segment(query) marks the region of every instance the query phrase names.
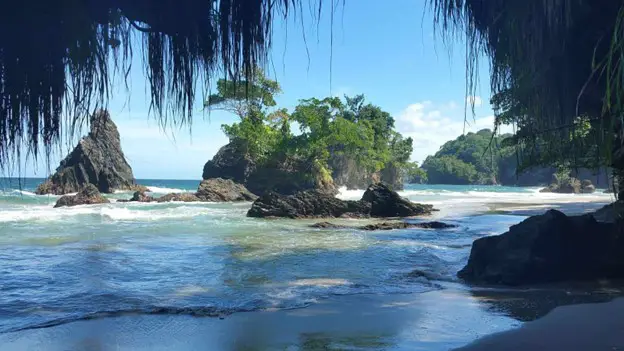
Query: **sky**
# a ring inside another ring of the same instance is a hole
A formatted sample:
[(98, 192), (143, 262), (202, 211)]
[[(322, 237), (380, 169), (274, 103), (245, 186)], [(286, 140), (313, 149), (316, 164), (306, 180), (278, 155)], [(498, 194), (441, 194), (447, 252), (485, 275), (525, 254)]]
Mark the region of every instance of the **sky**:
[[(480, 84), (474, 96), (466, 96), (464, 43), (456, 42), (450, 49), (434, 32), (433, 20), (429, 9), (423, 8), (426, 1), (393, 0), (393, 6), (380, 6), (377, 0), (347, 0), (337, 8), (332, 23), (328, 6), (324, 6), (324, 12), (318, 24), (307, 11), (300, 18), (276, 22), (274, 29), (273, 48), (269, 65), (265, 69), (270, 77), (280, 83), (283, 93), (275, 98), (279, 106), (292, 110), (302, 98), (365, 94), (366, 100), (393, 114), (397, 131), (414, 139), (412, 160), (420, 162), (437, 151), (443, 143), (467, 132), (493, 127), (493, 113), (489, 104), (489, 79), (487, 66), (480, 67)], [(202, 96), (197, 96), (192, 129), (161, 129), (149, 111), (149, 96), (140, 58), (135, 54), (129, 89), (119, 86), (107, 106), (121, 134), (122, 148), (137, 179), (200, 179), (203, 166), (228, 141), (221, 129), (221, 124), (237, 122), (237, 117), (224, 112), (213, 111), (208, 113), (202, 109), (203, 101)], [(44, 160), (28, 161), (21, 171), (27, 177), (47, 177), (66, 153), (75, 146), (75, 138), (65, 143), (58, 152), (53, 154), (49, 164)], [(475, 101), (475, 114), (466, 109), (466, 101)], [(511, 131), (510, 127), (504, 127), (503, 132)]]

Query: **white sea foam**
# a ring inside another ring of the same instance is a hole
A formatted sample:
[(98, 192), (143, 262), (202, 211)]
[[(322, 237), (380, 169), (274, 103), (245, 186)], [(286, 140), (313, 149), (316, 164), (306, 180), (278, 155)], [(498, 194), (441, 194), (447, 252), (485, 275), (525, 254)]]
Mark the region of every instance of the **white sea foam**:
[(188, 190), (173, 188), (161, 187), (151, 186), (146, 187), (148, 188), (149, 192), (162, 194), (175, 193), (192, 192), (192, 190)]
[(53, 208), (50, 206), (29, 206), (22, 209), (13, 209), (5, 210), (0, 212), (0, 222), (38, 221), (54, 221), (63, 220), (74, 216), (98, 213), (102, 209), (97, 205), (87, 205), (68, 208)]
[(101, 214), (103, 218), (114, 221), (154, 221), (172, 219), (177, 219), (190, 218), (203, 215), (214, 214), (215, 210), (210, 208), (194, 206), (179, 206), (181, 207), (160, 208), (148, 210), (142, 210), (123, 207), (108, 207), (102, 208)]

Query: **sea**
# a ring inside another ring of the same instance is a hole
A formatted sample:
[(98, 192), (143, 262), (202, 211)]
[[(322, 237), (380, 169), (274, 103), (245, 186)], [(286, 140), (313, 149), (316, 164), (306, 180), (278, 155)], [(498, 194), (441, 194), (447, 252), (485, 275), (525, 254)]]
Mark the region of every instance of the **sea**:
[[(439, 210), (431, 216), (410, 221), (438, 220), (458, 225), (453, 230), (415, 229), (367, 232), (355, 229), (313, 229), (308, 226), (320, 220), (260, 219), (245, 217), (252, 203), (122, 203), (115, 200), (131, 198), (131, 192), (110, 193), (111, 204), (53, 208), (58, 196), (37, 196), (33, 191), (44, 179), (0, 179), (0, 333), (55, 326), (71, 322), (132, 314), (158, 314), (206, 317), (224, 317), (238, 312), (295, 309), (317, 304), (333, 296), (372, 294), (416, 294), (442, 289), (448, 284), (462, 284), (455, 275), (466, 264), (472, 242), (478, 238), (501, 233), (530, 215), (551, 207), (583, 212), (597, 208), (612, 200), (613, 196), (600, 190), (593, 194), (573, 195), (540, 193), (538, 188), (490, 186), (408, 185), (399, 193), (413, 201), (432, 204)], [(200, 180), (171, 180), (139, 179), (155, 196), (172, 192), (191, 192), (196, 190)], [(359, 199), (364, 191), (341, 189), (340, 199)], [(340, 219), (333, 222), (357, 225), (373, 221)]]

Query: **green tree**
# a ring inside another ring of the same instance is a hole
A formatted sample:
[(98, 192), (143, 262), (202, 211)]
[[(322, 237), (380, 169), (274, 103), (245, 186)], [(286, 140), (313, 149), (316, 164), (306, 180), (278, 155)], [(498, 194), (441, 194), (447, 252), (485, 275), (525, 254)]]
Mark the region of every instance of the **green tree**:
[[(281, 93), (281, 88), (278, 82), (267, 78), (261, 69), (255, 68), (250, 80), (241, 79), (233, 80), (220, 79), (217, 83), (217, 93), (210, 95), (204, 104), (206, 108), (234, 113), (242, 119), (249, 116), (252, 111), (258, 113), (266, 113), (266, 108), (268, 108), (276, 106), (275, 95)], [(259, 117), (257, 113), (251, 117)]]

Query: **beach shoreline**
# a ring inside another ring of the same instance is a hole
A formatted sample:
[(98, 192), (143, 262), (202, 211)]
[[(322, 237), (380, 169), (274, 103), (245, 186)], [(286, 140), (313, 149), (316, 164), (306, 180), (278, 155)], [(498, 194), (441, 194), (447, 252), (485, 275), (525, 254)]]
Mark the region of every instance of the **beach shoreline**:
[[(336, 296), (320, 301), (304, 308), (242, 312), (219, 318), (182, 315), (152, 315), (130, 314), (115, 317), (77, 321), (46, 328), (32, 329), (0, 334), (0, 341), (3, 350), (193, 350), (201, 349), (220, 350), (446, 350), (465, 347), (469, 350), (486, 350), (493, 343), (508, 344), (507, 338), (514, 341), (528, 329), (532, 334), (558, 331), (558, 326), (552, 321), (552, 309), (567, 311), (565, 305), (592, 302), (606, 302), (620, 295), (621, 291), (610, 288), (589, 291), (582, 285), (572, 289), (553, 287), (525, 289), (471, 289), (456, 283), (450, 283), (438, 290), (424, 293), (385, 295), (358, 295)], [(601, 304), (583, 305), (582, 314), (592, 314), (594, 323), (605, 310), (624, 313), (624, 299), (615, 299), (611, 308)], [(610, 328), (624, 328), (624, 319), (611, 318)], [(612, 343), (618, 340), (615, 336), (608, 340)], [(592, 335), (587, 334), (583, 340), (590, 340)], [(578, 318), (580, 324), (586, 323), (582, 318)], [(563, 318), (555, 316), (555, 321)]]

